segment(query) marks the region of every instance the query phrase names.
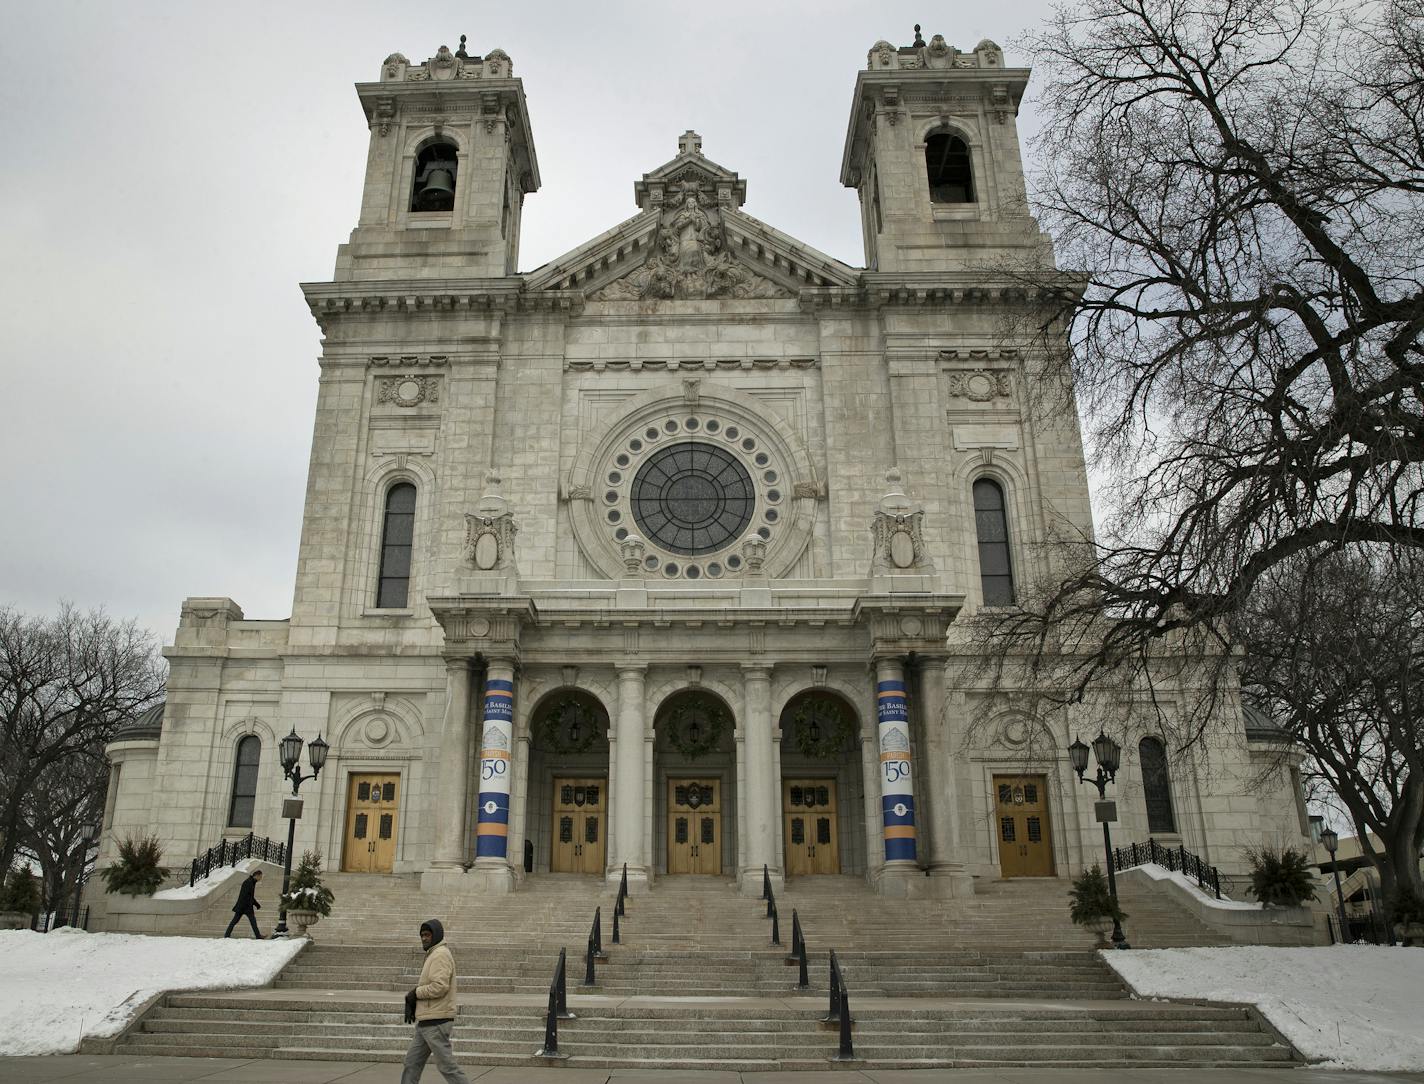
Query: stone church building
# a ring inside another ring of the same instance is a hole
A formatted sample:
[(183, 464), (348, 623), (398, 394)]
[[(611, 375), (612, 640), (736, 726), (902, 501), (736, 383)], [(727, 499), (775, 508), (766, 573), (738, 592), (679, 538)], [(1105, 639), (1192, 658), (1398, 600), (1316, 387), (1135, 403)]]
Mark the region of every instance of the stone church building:
[[(1248, 735), (1237, 704), (1222, 709), (1210, 767), (1175, 748), (1150, 705), (1085, 706), (1038, 718), (1031, 698), (993, 697), (960, 628), (984, 607), (1012, 607), (1022, 586), (1047, 572), (1046, 540), (1093, 529), (1077, 415), (1027, 395), (1037, 372), (1064, 359), (1005, 345), (1004, 327), (1028, 302), (984, 268), (1051, 247), (1026, 209), (1016, 112), (1030, 75), (988, 40), (965, 52), (920, 36), (909, 48), (876, 43), (855, 82), (839, 180), (859, 194), (866, 267), (849, 266), (743, 212), (748, 182), (689, 130), (671, 159), (635, 179), (635, 215), (535, 271), (518, 271), (522, 212), (542, 181), (524, 91), (507, 54), (441, 50), (422, 64), (393, 53), (357, 92), (371, 133), (359, 220), (328, 281), (303, 286), (325, 339), (292, 616), (253, 621), (228, 597), (187, 598), (172, 647), (167, 705), (114, 741), (103, 862), (123, 836), (157, 833), (171, 865), (247, 832), (285, 839), (279, 741), (289, 733), (330, 743), (324, 770), (303, 788), (296, 846), (322, 850), (330, 869), (416, 875), (425, 890), (503, 892), (550, 873), (628, 874), (635, 889), (659, 878), (722, 874), (759, 893), (763, 876), (861, 875), (886, 895), (963, 896), (982, 878), (1071, 875), (1103, 854), (1093, 788), (1077, 785), (1066, 746), (1105, 725), (1122, 746), (1116, 839), (1182, 844), (1229, 872), (1243, 869), (1242, 847), (1303, 836), (1298, 780), (1253, 783), (1269, 751)], [(1166, 685), (1154, 692), (1169, 714), (1188, 692)]]

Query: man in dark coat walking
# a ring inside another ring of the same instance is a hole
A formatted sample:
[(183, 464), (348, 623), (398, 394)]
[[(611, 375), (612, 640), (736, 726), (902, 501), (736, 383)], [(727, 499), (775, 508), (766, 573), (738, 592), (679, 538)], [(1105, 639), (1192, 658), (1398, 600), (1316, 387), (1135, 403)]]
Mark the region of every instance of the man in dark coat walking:
[(244, 915), (250, 922), (254, 936), (259, 939), (263, 939), (255, 918), (255, 910), (262, 907), (255, 897), (256, 888), (263, 875), (262, 869), (256, 869), (242, 883), (238, 897), (233, 909), (234, 916), (224, 935), (225, 938), (231, 936), (233, 929)]

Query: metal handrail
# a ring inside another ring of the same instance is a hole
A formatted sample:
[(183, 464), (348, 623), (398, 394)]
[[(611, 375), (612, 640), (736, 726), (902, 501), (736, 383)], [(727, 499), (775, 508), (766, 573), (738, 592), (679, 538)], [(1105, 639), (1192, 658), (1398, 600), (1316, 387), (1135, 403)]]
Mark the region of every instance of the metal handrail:
[(771, 946), (781, 947), (779, 932), (779, 916), (774, 894), (770, 883), (768, 867), (764, 864), (764, 877), (763, 898), (766, 902), (766, 917), (772, 921)]
[(606, 960), (607, 956), (602, 947), (601, 926), (601, 906), (596, 908), (593, 923), (588, 938), (585, 959), (585, 974), (581, 986), (586, 987), (596, 986), (595, 960)]
[(213, 869), (235, 864), (239, 861), (255, 857), (276, 865), (283, 865), (286, 857), (286, 845), (264, 837), (255, 837), (255, 833), (250, 832), (241, 840), (224, 840), (216, 846), (210, 848), (202, 855), (193, 859), (190, 868), (189, 888), (193, 886), (199, 878), (209, 876)]
[(804, 935), (797, 910), (793, 908), (792, 937), (792, 943), (790, 952), (786, 958), (786, 964), (798, 964), (798, 981), (796, 989), (806, 990), (809, 986), (807, 953)]
[(838, 1061), (855, 1060), (851, 1032), (852, 1019), (850, 1011), (848, 989), (835, 952), (830, 950), (830, 980), (829, 1012), (822, 1022), (837, 1022), (839, 1034), (838, 1051), (833, 1059)]
[(1172, 871), (1179, 871), (1194, 877), (1202, 888), (1214, 890), (1217, 900), (1222, 898), (1220, 873), (1217, 867), (1208, 865), (1197, 855), (1180, 846), (1176, 848), (1164, 847), (1150, 837), (1146, 844), (1134, 843), (1113, 849), (1113, 869), (1117, 871), (1148, 863), (1159, 864)]
[(563, 1019), (574, 1019), (575, 1015), (568, 1011), (566, 991), (566, 950), (561, 947), (554, 975), (550, 985), (546, 1021), (544, 1044), (535, 1057), (564, 1059), (569, 1056), (559, 1052), (558, 1043), (558, 1020)]

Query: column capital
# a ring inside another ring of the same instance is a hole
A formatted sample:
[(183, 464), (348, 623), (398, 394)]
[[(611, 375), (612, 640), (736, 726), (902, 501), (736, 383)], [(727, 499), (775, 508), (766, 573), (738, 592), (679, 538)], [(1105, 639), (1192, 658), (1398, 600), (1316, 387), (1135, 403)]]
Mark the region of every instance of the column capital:
[(471, 669), (474, 662), (473, 656), (467, 655), (444, 654), (443, 659), (447, 674), (457, 673), (462, 670), (467, 672)]
[(769, 679), (774, 668), (774, 664), (766, 662), (744, 662), (740, 664), (740, 669), (745, 677), (763, 676)]
[(645, 677), (648, 667), (648, 663), (643, 661), (621, 661), (614, 664), (615, 671), (620, 678), (635, 676), (641, 678)]

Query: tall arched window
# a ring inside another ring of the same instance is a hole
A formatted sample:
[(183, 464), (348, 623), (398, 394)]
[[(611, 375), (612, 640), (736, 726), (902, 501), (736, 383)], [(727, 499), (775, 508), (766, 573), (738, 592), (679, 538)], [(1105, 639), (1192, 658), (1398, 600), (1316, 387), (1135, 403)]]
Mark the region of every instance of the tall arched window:
[(261, 741), (256, 735), (249, 735), (238, 741), (228, 820), (229, 827), (252, 827), (261, 749)]
[(416, 158), (412, 181), (410, 210), (418, 212), (447, 212), (453, 210), (456, 178), (458, 169), (458, 152), (454, 146), (445, 142), (435, 142), (421, 149)]
[(382, 544), (377, 599), (377, 608), (405, 608), (408, 601), (416, 494), (415, 485), (400, 482), (387, 492), (382, 535)]
[(975, 201), (970, 151), (962, 138), (945, 133), (929, 135), (926, 141), (926, 166), (931, 199), (935, 203), (971, 203)]
[(1175, 833), (1176, 829), (1171, 800), (1169, 775), (1165, 747), (1161, 740), (1153, 737), (1146, 737), (1139, 742), (1139, 761), (1142, 773), (1145, 801), (1148, 817), (1148, 830), (1152, 833)]
[(981, 582), (984, 606), (1008, 606), (1014, 604), (1014, 585), (1010, 557), (1004, 495), (1002, 489), (997, 483), (987, 479), (974, 482), (973, 493)]

